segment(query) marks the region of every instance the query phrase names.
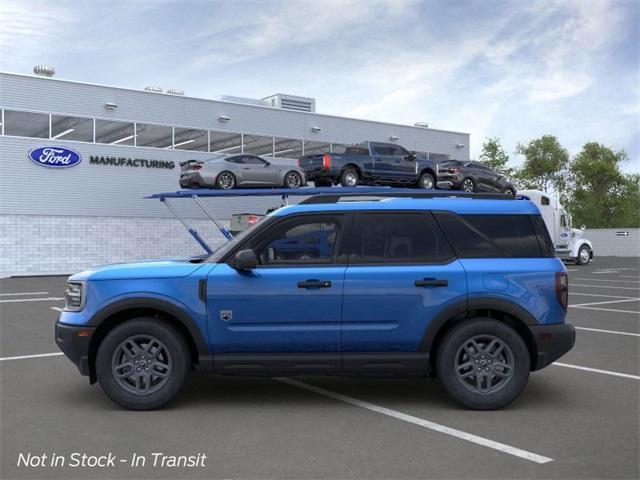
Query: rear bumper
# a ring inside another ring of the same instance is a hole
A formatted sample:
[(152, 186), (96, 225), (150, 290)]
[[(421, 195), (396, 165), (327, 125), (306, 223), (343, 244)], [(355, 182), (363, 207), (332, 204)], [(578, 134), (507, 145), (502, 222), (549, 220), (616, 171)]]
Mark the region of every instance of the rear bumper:
[(70, 361), (76, 365), (82, 375), (88, 376), (90, 374), (89, 361), (89, 347), (91, 338), (95, 330), (95, 327), (88, 327), (62, 324), (58, 320), (55, 325), (55, 339), (56, 343), (60, 349)]
[(540, 325), (529, 325), (536, 347), (537, 355), (533, 362), (532, 371), (541, 369), (552, 363), (572, 349), (575, 343), (575, 327), (570, 324), (564, 323), (562, 324)]
[(181, 188), (185, 188), (204, 187), (208, 186), (200, 174), (201, 173), (189, 173), (181, 175), (179, 183)]

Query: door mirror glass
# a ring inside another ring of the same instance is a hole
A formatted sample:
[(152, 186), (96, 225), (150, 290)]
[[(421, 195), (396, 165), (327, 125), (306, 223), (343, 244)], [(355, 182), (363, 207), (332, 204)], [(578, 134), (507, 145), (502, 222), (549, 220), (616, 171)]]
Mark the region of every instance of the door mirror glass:
[(406, 158), (410, 161), (415, 161), (417, 157), (416, 158), (416, 153), (415, 151), (411, 151)]
[(245, 249), (237, 252), (234, 258), (233, 267), (238, 270), (250, 270), (255, 269), (258, 265), (258, 260), (254, 250), (250, 249)]

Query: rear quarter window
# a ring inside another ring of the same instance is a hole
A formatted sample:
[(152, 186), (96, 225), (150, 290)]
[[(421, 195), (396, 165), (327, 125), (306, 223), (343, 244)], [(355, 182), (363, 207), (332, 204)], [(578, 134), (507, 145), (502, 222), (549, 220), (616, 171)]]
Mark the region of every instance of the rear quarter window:
[(439, 213), (435, 216), (460, 258), (534, 258), (548, 255), (543, 254), (538, 235), (532, 221), (528, 215), (465, 215), (459, 216), (452, 213)]

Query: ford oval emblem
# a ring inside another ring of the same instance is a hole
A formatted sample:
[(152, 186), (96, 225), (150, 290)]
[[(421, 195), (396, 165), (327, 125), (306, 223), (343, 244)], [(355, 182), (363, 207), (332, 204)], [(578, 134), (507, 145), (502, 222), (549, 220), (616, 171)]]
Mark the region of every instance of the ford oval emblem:
[(82, 161), (81, 155), (75, 151), (67, 148), (54, 146), (55, 147), (40, 147), (32, 150), (27, 154), (30, 160), (39, 165), (52, 168), (65, 168), (72, 167), (78, 164)]

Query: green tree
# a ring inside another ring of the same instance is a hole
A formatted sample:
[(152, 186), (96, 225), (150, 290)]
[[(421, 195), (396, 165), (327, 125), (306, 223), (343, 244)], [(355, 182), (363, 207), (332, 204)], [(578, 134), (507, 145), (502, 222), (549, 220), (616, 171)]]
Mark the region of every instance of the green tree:
[(615, 152), (608, 147), (596, 142), (587, 142), (573, 159), (570, 166), (570, 181), (569, 198), (567, 204), (576, 225), (584, 224), (592, 228), (634, 227), (639, 225), (640, 221), (639, 215), (640, 201), (639, 187), (640, 175), (625, 175), (621, 172), (619, 163), (628, 159), (626, 153), (622, 150)]
[(513, 169), (507, 166), (509, 160), (509, 156), (501, 145), (500, 139), (496, 137), (487, 138), (483, 144), (481, 153), (479, 157), (480, 162), (493, 170), (503, 175), (510, 176), (513, 174)]
[(564, 190), (566, 182), (566, 169), (569, 162), (569, 152), (563, 148), (556, 137), (551, 135), (544, 135), (539, 138), (531, 140), (526, 144), (521, 144), (517, 146), (516, 152), (524, 156), (525, 160), (522, 167), (518, 171), (516, 177), (520, 186), (539, 189), (546, 192), (553, 187), (557, 191)]

